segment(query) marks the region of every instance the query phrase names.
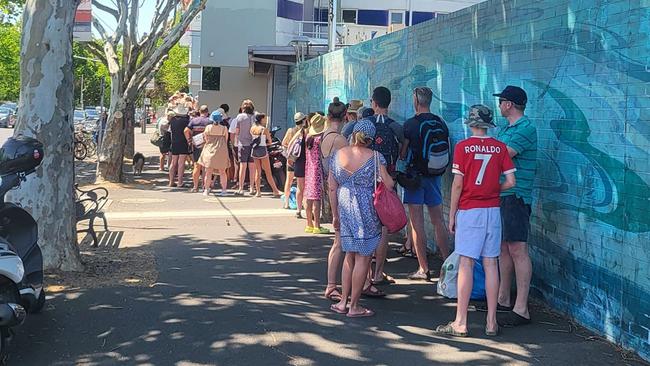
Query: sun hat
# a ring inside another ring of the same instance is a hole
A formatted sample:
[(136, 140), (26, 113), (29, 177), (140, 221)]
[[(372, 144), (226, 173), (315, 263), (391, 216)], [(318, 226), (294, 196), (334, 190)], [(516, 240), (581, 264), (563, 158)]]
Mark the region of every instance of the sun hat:
[(219, 123), (223, 121), (223, 113), (219, 109), (215, 111), (210, 115), (210, 120), (216, 123)]
[(306, 117), (302, 112), (298, 112), (296, 113), (295, 113), (293, 118), (295, 123), (298, 124), (298, 123), (303, 121)]
[(376, 129), (373, 123), (367, 119), (363, 119), (357, 122), (356, 122), (353, 128), (353, 134), (357, 133), (358, 132), (362, 132), (366, 137), (370, 138), (374, 138), (376, 134)]
[(187, 115), (189, 111), (188, 107), (183, 103), (177, 103), (173, 110), (176, 115)]
[(308, 133), (309, 136), (313, 136), (321, 134), (324, 130), (325, 128), (326, 118), (320, 115), (321, 114), (317, 114), (312, 117), (310, 121), (310, 125)]
[(360, 109), (364, 106), (363, 101), (356, 99), (352, 99), (354, 100), (350, 100), (348, 109), (346, 110), (350, 113), (358, 113), (359, 109)]
[(466, 124), (470, 127), (474, 127), (487, 129), (488, 128), (497, 127), (493, 120), (493, 113), (491, 109), (484, 105), (479, 104), (471, 106), (470, 110), (467, 117), (464, 122)]

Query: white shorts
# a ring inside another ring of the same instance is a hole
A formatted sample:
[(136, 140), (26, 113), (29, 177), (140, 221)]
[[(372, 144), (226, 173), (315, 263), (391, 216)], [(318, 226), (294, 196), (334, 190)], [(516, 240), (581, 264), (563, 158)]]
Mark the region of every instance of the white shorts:
[(489, 208), (480, 208), (465, 210), (458, 210), (456, 217), (455, 244), (455, 252), (461, 255), (477, 260), (481, 257), (495, 258), (500, 256), (500, 252), (502, 231), (500, 210), (499, 206)]

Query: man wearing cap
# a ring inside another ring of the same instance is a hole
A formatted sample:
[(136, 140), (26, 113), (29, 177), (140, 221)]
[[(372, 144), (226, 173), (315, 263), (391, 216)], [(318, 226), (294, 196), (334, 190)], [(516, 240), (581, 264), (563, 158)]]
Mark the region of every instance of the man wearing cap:
[[(499, 315), (499, 324), (504, 325), (516, 326), (530, 323), (530, 316), (527, 303), (532, 272), (532, 267), (527, 244), (530, 225), (529, 221), (531, 210), (533, 184), (536, 170), (537, 148), (537, 132), (535, 127), (532, 123), (524, 114), (527, 101), (527, 96), (524, 90), (515, 86), (508, 86), (500, 93), (493, 95), (499, 97), (499, 107), (501, 115), (508, 120), (508, 125), (500, 129), (497, 138), (507, 145), (508, 152), (517, 170), (516, 174), (517, 186), (501, 193), (501, 209), (503, 233), (499, 266), (501, 282), (499, 290), (498, 303), (498, 310), (505, 313)], [(510, 293), (513, 269), (516, 277), (516, 283), (517, 293), (514, 305), (512, 305)]]
[[(515, 186), (514, 167), (505, 144), (487, 135), (487, 129), (495, 127), (492, 110), (483, 105), (473, 105), (465, 122), (471, 130), (473, 136), (458, 143), (455, 147), (452, 170), (454, 176), (451, 191), (449, 218), (449, 231), (455, 235), (455, 252), (460, 256), (457, 283), (457, 308), (455, 321), (437, 327), (436, 332), (458, 336), (468, 336), (467, 317), (467, 310), (473, 285), (473, 271), (474, 261), (482, 258), (485, 274), (485, 282), (488, 310), (485, 332), (486, 336), (495, 336), (499, 333), (496, 314), (498, 285), (499, 279), (497, 262), (501, 249), (501, 232), (500, 193)], [(502, 173), (506, 177), (504, 183), (499, 183)]]

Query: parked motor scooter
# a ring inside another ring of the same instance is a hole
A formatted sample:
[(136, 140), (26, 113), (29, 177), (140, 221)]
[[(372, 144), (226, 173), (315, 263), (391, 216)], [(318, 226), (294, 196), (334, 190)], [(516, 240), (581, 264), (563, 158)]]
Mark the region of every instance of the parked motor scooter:
[(286, 167), (287, 161), (284, 155), (284, 148), (281, 144), (281, 140), (274, 135), (282, 128), (275, 126), (270, 131), (272, 138), (271, 143), (267, 146), (273, 178), (274, 178), (276, 185), (280, 190), (283, 190), (285, 182), (286, 176)]
[(12, 328), (23, 323), (28, 313), (40, 312), (45, 305), (45, 292), (43, 288), (43, 258), (38, 242), (38, 234), (37, 223), (29, 213), (17, 204), (4, 201), (5, 194), (10, 190), (20, 186), (21, 182), (26, 180), (27, 175), (32, 174), (43, 159), (43, 145), (36, 139), (20, 136), (15, 138), (9, 138), (0, 149), (0, 364), (4, 364), (8, 354), (8, 346), (13, 334)]

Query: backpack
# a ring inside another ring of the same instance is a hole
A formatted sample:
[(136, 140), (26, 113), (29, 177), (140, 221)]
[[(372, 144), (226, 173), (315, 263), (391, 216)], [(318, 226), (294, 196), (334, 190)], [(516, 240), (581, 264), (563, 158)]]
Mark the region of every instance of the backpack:
[(397, 162), (399, 154), (399, 143), (395, 134), (389, 126), (393, 123), (398, 123), (393, 120), (382, 115), (368, 117), (369, 119), (374, 124), (376, 131), (375, 139), (372, 145), (372, 149), (382, 154), (386, 161), (388, 166), (394, 166)]
[(439, 117), (434, 115), (434, 119), (430, 120), (421, 121), (419, 128), (419, 145), (422, 149), (418, 152), (414, 153), (414, 166), (420, 174), (427, 176), (438, 176), (444, 174), (450, 162), (450, 144), (449, 133), (443, 120)]
[(161, 136), (161, 135), (158, 128), (156, 128), (152, 134), (150, 138), (150, 143), (158, 147), (161, 147), (163, 143), (163, 136)]
[(302, 148), (304, 137), (304, 132), (300, 131), (298, 136), (295, 138), (290, 143), (288, 147), (288, 157), (287, 155), (288, 160), (295, 162), (295, 161), (299, 159), (302, 153)]

